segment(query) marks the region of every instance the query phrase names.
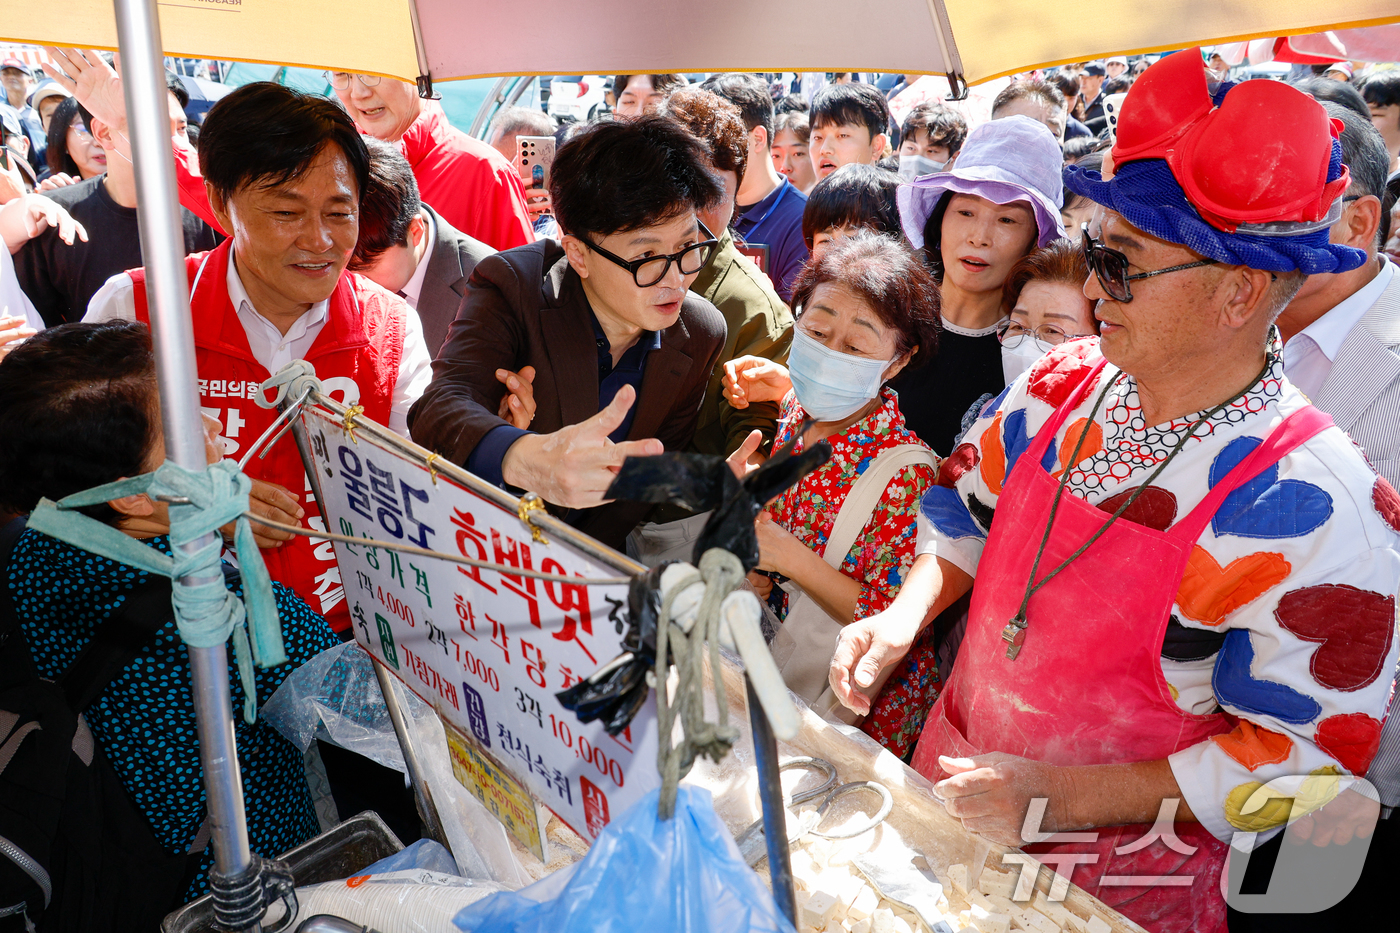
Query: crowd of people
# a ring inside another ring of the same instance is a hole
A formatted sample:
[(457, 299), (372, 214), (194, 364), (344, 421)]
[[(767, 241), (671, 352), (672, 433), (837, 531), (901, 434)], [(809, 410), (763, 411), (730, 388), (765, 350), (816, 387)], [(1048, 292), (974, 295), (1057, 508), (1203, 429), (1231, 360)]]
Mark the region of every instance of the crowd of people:
[[(779, 622), (772, 650), (790, 687), (821, 713), (855, 725), (927, 777), (970, 832), (1019, 846), (1030, 800), (1049, 797), (1044, 832), (1106, 828), (1094, 844), (1042, 841), (1031, 851), (1087, 853), (1072, 880), (1153, 931), (1283, 929), (1288, 921), (1227, 913), (1219, 882), (1233, 833), (1278, 830), (1288, 809), (1244, 807), (1261, 784), (1283, 775), (1368, 775), (1381, 796), (1366, 884), (1399, 852), (1400, 729), (1384, 725), (1396, 670), (1395, 606), (1400, 566), (1400, 286), (1386, 251), (1400, 239), (1400, 71), (1326, 68), (1297, 82), (1232, 81), (1220, 58), (1189, 49), (1156, 60), (1113, 58), (1017, 77), (978, 124), (942, 102), (891, 111), (913, 74), (886, 91), (846, 74), (813, 86), (749, 73), (616, 75), (602, 119), (561, 125), (537, 109), (504, 108), (477, 141), (403, 81), (328, 71), (336, 101), (261, 82), (232, 91), (189, 128), (177, 80), (168, 95), (209, 458), (237, 457), (273, 420), (254, 400), (258, 384), (299, 358), (371, 418), (512, 493), (536, 492), (567, 523), (649, 565), (689, 556), (708, 514), (606, 498), (623, 459), (680, 450), (723, 458), (741, 478), (782, 445), (831, 444), (831, 458), (767, 505), (755, 523), (761, 558), (747, 580)], [(163, 460), (131, 151), (118, 73), (97, 53), (52, 49), (44, 86), (18, 61), (3, 62), (7, 154), (1, 194), (0, 331), (0, 503), (10, 513), (152, 468)], [(94, 736), (162, 847), (192, 860), (159, 909), (201, 892), (210, 856), (196, 847), (204, 817), (184, 657), (170, 621), (85, 712)], [(40, 675), (57, 678), (146, 574), (26, 530), (6, 559), (8, 594)], [(329, 548), (261, 526), (293, 665), (351, 634), (341, 575)], [(299, 753), (264, 724), (237, 724), (253, 850), (273, 856), (317, 831)], [(287, 443), (248, 465), (257, 515), (304, 523), (308, 479)], [(88, 508), (92, 516), (168, 552), (166, 506), (139, 495)], [(1318, 843), (1371, 834), (1338, 805), (1307, 817)], [(522, 140), (556, 143), (546, 185), (521, 159)], [(1164, 819), (1184, 848), (1127, 845)], [(1195, 882), (1127, 887), (1107, 876), (1134, 871)], [(1368, 917), (1370, 894), (1359, 888), (1337, 917)], [(291, 669), (260, 674), (261, 701)]]

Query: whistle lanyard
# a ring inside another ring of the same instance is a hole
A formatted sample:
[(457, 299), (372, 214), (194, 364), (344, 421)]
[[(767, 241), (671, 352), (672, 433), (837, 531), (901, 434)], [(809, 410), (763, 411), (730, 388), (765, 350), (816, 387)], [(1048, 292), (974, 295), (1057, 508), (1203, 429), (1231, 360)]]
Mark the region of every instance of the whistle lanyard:
[[(1007, 644), (1006, 657), (1014, 661), (1023, 647), (1028, 623), (1026, 612), (1030, 598), (1088, 550), (1129, 509), (1181, 451), (1199, 427), (1246, 395), (1263, 380), (1270, 369), (1271, 362), (1266, 356), (1264, 366), (1254, 380), (1238, 393), (1213, 408), (1194, 422), (1152, 473), (1087, 541), (1037, 583), (1035, 578), (1049, 541), (1058, 510), (1074, 465), (1078, 464), (1083, 442), (1090, 432), (1085, 430), (1081, 432), (1059, 481), (1046, 528), (1036, 554), (1019, 610), (1002, 630), (1002, 639)], [(1109, 392), (1126, 373), (1119, 372), (1099, 394), (1088, 419), (1088, 424), (1093, 424)]]
[[(778, 195), (763, 216), (748, 229), (750, 233), (762, 226), (777, 208), (785, 196), (788, 189), (792, 186), (790, 181), (785, 175), (783, 181), (778, 191)], [(737, 223), (742, 224), (747, 221), (747, 217), (741, 217)]]

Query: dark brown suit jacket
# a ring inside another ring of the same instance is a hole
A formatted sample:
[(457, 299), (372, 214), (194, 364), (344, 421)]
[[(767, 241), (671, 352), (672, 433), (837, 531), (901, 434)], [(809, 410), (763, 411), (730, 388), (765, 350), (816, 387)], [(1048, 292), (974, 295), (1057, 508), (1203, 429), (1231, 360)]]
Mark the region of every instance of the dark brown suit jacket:
[[(533, 387), (537, 410), (531, 430), (545, 434), (585, 420), (600, 411), (597, 350), (582, 282), (570, 267), (558, 242), (546, 240), (487, 256), (478, 263), (468, 283), (460, 308), (434, 364), (434, 380), (408, 414), (413, 440), (462, 465), (486, 433), (505, 422), (496, 415), (506, 388), (494, 377), (497, 369), (517, 371), (528, 365), (537, 369)], [(668, 451), (686, 449), (694, 434), (706, 386), (727, 336), (724, 318), (710, 303), (688, 292), (676, 323), (661, 333), (661, 346), (648, 354), (628, 440), (658, 438)], [(560, 512), (572, 526), (620, 551), (627, 535), (652, 506), (618, 502), (592, 509)]]

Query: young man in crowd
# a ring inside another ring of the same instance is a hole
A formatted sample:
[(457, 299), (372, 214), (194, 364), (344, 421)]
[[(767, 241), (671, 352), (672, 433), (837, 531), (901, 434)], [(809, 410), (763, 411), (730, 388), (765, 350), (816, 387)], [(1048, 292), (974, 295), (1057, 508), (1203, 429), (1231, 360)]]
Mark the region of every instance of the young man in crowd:
[(416, 310), (430, 357), (437, 354), (455, 317), (471, 273), (479, 261), (496, 251), (457, 230), (428, 205), (422, 203), (410, 165), (396, 147), (371, 137), (365, 139), (369, 154), (369, 178), (361, 202), (360, 233), (349, 268), (402, 297)]
[[(52, 227), (25, 245), (14, 257), (18, 281), (48, 326), (82, 320), (92, 297), (112, 276), (143, 264), (138, 216), (138, 197), (129, 134), (125, 120), (115, 124), (98, 118), (79, 105), (80, 116), (108, 157), (106, 173), (46, 192), (88, 229), (88, 241), (67, 245)], [(214, 249), (220, 239), (214, 230), (188, 209), (181, 210), (185, 254)], [(186, 118), (183, 107), (189, 96), (174, 75), (167, 76), (167, 98), (172, 136), (182, 133)]]
[(1389, 171), (1393, 174), (1400, 168), (1400, 71), (1385, 71), (1372, 74), (1362, 86), (1361, 93), (1370, 110), (1373, 123), (1380, 132), (1390, 155)]
[[(405, 435), (408, 410), (430, 379), (431, 365), (416, 315), (402, 299), (346, 269), (358, 237), (361, 198), (369, 177), (369, 157), (362, 137), (345, 113), (330, 101), (264, 81), (239, 88), (213, 105), (204, 123), (198, 159), (214, 215), (233, 235), (215, 250), (186, 258), (202, 409), (220, 421), (225, 455), (237, 458), (277, 417), (254, 401), (259, 385), (293, 359), (309, 360), (328, 391), (340, 393), (347, 405), (363, 405), (367, 416)], [(329, 549), (313, 548), (310, 539), (267, 530), (270, 538), (284, 540), (263, 554), (272, 577), (297, 592), (341, 633), (351, 625), (338, 566)], [(281, 444), (245, 467), (257, 480), (267, 516), (292, 524), (306, 516), (297, 499), (309, 487), (296, 446)], [(144, 269), (114, 276), (93, 299), (86, 321), (148, 319)]]
[(655, 113), (671, 92), (678, 88), (686, 86), (687, 80), (680, 74), (640, 74), (636, 75), (618, 75), (613, 79), (612, 90), (615, 102), (613, 113), (615, 119), (634, 119), (643, 115)]
[(990, 116), (994, 120), (1020, 114), (1029, 117), (1048, 127), (1058, 142), (1064, 142), (1068, 111), (1066, 97), (1055, 84), (1040, 80), (1025, 80), (1011, 83), (995, 97)]
[[(698, 224), (696, 213), (721, 203), (724, 193), (709, 170), (707, 148), (668, 118), (640, 117), (636, 120), (601, 123), (582, 132), (558, 149), (551, 177), (551, 198), (564, 237), (489, 256), (476, 266), (456, 321), (436, 361), (432, 383), (409, 415), (414, 440), (502, 487), (537, 492), (578, 529), (617, 549), (651, 506), (624, 502), (600, 504), (624, 458), (687, 448), (693, 438), (704, 394), (727, 335), (723, 318), (711, 304), (687, 291), (717, 243)], [(524, 429), (500, 415), (507, 393), (522, 399)]]
[(965, 118), (957, 112), (933, 103), (923, 103), (913, 108), (906, 117), (902, 126), (899, 153), (901, 176), (910, 181), (922, 175), (943, 171), (948, 164), (957, 154), (967, 136), (968, 129)]
[(818, 92), (813, 100), (809, 116), (811, 129), (809, 151), (818, 182), (843, 165), (851, 163), (874, 164), (884, 156), (889, 146), (890, 112), (885, 98), (871, 85), (859, 83), (829, 85)]
[(766, 84), (754, 74), (727, 73), (712, 76), (700, 86), (737, 106), (747, 129), (747, 154), (737, 194), (734, 231), (745, 245), (763, 247), (767, 261), (762, 266), (782, 300), (790, 301), (791, 284), (807, 259), (808, 253), (801, 234), (802, 215), (807, 197), (775, 169), (772, 154), (774, 123), (773, 103)]
[[(772, 167), (766, 152), (755, 153), (752, 133), (745, 131), (740, 109), (707, 90), (687, 88), (673, 93), (661, 112), (679, 123), (697, 138), (710, 142), (711, 169), (724, 181), (726, 196), (716, 207), (696, 212), (702, 224), (720, 239), (714, 254), (691, 284), (690, 291), (710, 301), (724, 316), (728, 337), (713, 369), (690, 450), (726, 457), (739, 449), (752, 430), (761, 430), (765, 442), (771, 442), (776, 432), (777, 403), (757, 403), (744, 410), (733, 409), (720, 394), (725, 363), (738, 357), (753, 356), (784, 362), (791, 343), (792, 315), (783, 300), (778, 297), (768, 277), (762, 275), (749, 258), (737, 251), (729, 225), (736, 209), (731, 193), (737, 181), (752, 172), (755, 158)], [(800, 217), (797, 235), (801, 238)]]

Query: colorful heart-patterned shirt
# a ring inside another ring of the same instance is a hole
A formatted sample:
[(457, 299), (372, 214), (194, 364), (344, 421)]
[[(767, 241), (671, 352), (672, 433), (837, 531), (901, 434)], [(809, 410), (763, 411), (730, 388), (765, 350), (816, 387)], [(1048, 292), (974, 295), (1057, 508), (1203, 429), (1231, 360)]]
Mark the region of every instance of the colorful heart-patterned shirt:
[[(1327, 429), (1227, 496), (1195, 545), (1178, 590), (1162, 647), (1161, 667), (1177, 706), (1194, 716), (1223, 712), (1239, 722), (1233, 730), (1170, 755), (1171, 768), (1191, 809), (1212, 833), (1227, 842), (1236, 831), (1276, 831), (1288, 808), (1245, 805), (1258, 787), (1282, 775), (1364, 774), (1376, 751), (1397, 663), (1395, 599), (1400, 583), (1400, 497), (1340, 430)], [(1041, 462), (1072, 493), (1111, 514), (1133, 495), (1168, 457), (1196, 420), (1206, 419), (1121, 518), (1163, 531), (1189, 512), (1286, 417), (1308, 403), (1284, 376), (1277, 332), (1271, 337), (1266, 370), (1249, 390), (1213, 414), (1204, 411), (1157, 426), (1145, 426), (1135, 380), (1109, 363), (1064, 422)], [(975, 577), (1003, 485), (1018, 459), (1058, 407), (1070, 399), (1099, 358), (1096, 338), (1082, 338), (1057, 347), (985, 407), (920, 504), (918, 551), (944, 558)], [(1095, 400), (1111, 382), (1101, 408), (1091, 420)]]

